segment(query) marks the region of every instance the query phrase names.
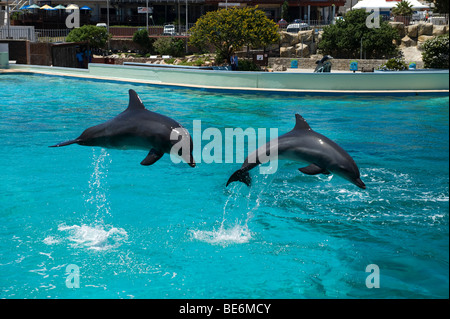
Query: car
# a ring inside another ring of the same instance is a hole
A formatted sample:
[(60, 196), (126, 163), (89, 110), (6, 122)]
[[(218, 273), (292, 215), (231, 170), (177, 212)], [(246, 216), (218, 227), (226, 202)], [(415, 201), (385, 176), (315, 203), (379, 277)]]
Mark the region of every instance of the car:
[(172, 36), (176, 35), (175, 26), (176, 25), (171, 24), (169, 25), (165, 25), (163, 29), (163, 35), (167, 35)]
[(309, 30), (310, 28), (310, 26), (306, 23), (292, 23), (294, 24), (289, 24), (287, 27), (286, 32), (294, 33), (298, 33), (300, 31), (305, 30)]
[(96, 27), (103, 27), (107, 28), (107, 24), (105, 23), (98, 23), (97, 22)]

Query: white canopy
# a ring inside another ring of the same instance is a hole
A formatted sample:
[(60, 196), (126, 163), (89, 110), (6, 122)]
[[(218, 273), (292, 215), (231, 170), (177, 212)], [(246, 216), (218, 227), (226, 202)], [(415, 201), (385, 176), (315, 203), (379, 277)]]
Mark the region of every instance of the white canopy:
[(69, 4), (66, 8), (66, 10), (77, 10), (79, 9), (78, 5), (74, 4)]
[[(359, 9), (376, 8), (389, 10), (397, 6), (397, 4), (402, 0), (361, 0), (363, 1), (359, 1), (356, 5), (351, 8), (354, 9)], [(417, 0), (407, 0), (412, 6), (413, 9), (417, 10), (424, 9), (428, 9), (429, 7), (430, 6), (424, 5)]]

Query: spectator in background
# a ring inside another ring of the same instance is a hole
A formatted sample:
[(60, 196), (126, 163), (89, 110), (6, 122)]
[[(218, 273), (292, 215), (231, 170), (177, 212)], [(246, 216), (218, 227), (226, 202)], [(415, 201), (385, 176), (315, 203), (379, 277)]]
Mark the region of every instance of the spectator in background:
[(77, 51), (76, 56), (78, 62), (78, 66), (79, 68), (83, 68), (84, 66), (84, 56), (82, 51), (78, 47)]
[(236, 54), (235, 53), (232, 57), (231, 55), (230, 61), (231, 65), (231, 69), (232, 71), (236, 71), (238, 68), (238, 58)]
[(83, 53), (84, 53), (84, 58), (86, 59), (86, 63), (85, 64), (87, 68), (88, 63), (91, 63), (92, 61), (92, 52), (88, 46)]

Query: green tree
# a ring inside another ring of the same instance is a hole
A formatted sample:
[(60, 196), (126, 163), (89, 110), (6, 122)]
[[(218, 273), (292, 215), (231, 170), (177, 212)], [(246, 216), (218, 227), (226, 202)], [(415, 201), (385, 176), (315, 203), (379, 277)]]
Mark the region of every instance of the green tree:
[(180, 39), (176, 39), (172, 37), (160, 37), (162, 38), (158, 38), (153, 44), (153, 47), (156, 52), (162, 55), (170, 55), (179, 57), (184, 55), (184, 41)]
[(284, 2), (281, 7), (281, 18), (287, 21), (291, 20), (289, 18), (289, 17), (288, 13), (289, 5), (288, 1), (284, 1)]
[(88, 45), (92, 48), (103, 48), (105, 47), (109, 37), (110, 36), (107, 31), (105, 27), (98, 27), (91, 25), (85, 25), (81, 27), (73, 29), (68, 35), (66, 39), (67, 42), (88, 42)]
[(408, 1), (402, 0), (392, 9), (392, 13), (396, 16), (412, 16), (412, 15), (414, 11), (412, 8), (412, 6)]
[(442, 13), (449, 13), (449, 0), (434, 0), (435, 8), (433, 11), (435, 12)]
[(148, 32), (146, 29), (143, 29), (136, 31), (133, 36), (132, 41), (136, 43), (143, 49), (144, 53), (147, 53), (151, 51), (152, 47), (152, 42), (149, 37)]
[(371, 28), (366, 25), (366, 20), (369, 15), (364, 9), (349, 11), (345, 16), (343, 20), (338, 20), (336, 24), (324, 27), (323, 32), (322, 39), (318, 45), (318, 49), (324, 54), (329, 54), (336, 58), (359, 58), (361, 49), (361, 38), (363, 50), (367, 58), (389, 58), (397, 55), (398, 49), (392, 40), (399, 40), (400, 38), (398, 31), (390, 26), (387, 22), (380, 21), (380, 26)]
[(223, 60), (228, 60), (234, 51), (246, 45), (256, 48), (264, 47), (279, 40), (278, 28), (274, 22), (267, 18), (264, 12), (254, 7), (246, 7), (244, 8), (232, 8), (209, 12), (201, 17), (191, 29), (190, 44), (195, 46), (201, 50), (210, 45), (215, 48), (218, 61)]
[(425, 68), (432, 68), (449, 69), (449, 36), (447, 33), (446, 35), (442, 35), (426, 41), (422, 47), (423, 51), (422, 55), (422, 59), (424, 63)]

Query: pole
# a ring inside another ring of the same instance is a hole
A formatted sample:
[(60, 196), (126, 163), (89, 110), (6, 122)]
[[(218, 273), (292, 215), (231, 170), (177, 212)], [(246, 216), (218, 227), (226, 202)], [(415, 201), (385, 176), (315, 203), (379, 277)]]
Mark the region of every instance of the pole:
[(360, 47), (361, 45), (360, 50), (360, 60), (362, 60), (362, 56), (363, 52), (362, 54), (363, 50), (363, 39), (361, 36), (361, 43)]
[(186, 0), (186, 28), (185, 32), (186, 40), (186, 46), (185, 49), (187, 54), (188, 50), (188, 0)]
[(9, 4), (9, 0), (7, 0), (7, 4), (6, 8), (7, 12), (7, 38), (10, 39), (10, 19)]
[(146, 0), (146, 24), (147, 34), (149, 34), (149, 22), (148, 9), (149, 11), (148, 4), (148, 0)]
[(334, 2), (332, 5), (332, 18), (331, 20), (334, 24), (335, 19), (336, 9)]
[(177, 32), (180, 36), (182, 32), (181, 31), (181, 7), (180, 0), (178, 0), (178, 4), (177, 13), (178, 17)]
[[(111, 0), (107, 0), (107, 25), (108, 41), (108, 52), (110, 49), (110, 41), (109, 36), (110, 30), (109, 26), (110, 28), (109, 13), (109, 1)], [(109, 52), (108, 53), (109, 55)]]
[(309, 4), (307, 9), (308, 21), (308, 25), (311, 25), (311, 7)]

